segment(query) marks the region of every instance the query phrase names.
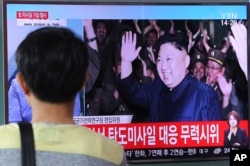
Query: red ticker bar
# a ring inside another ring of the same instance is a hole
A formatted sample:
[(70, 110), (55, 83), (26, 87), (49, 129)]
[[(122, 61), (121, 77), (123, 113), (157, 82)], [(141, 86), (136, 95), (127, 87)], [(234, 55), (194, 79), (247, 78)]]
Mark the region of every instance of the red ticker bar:
[[(121, 124), (113, 124), (85, 125), (95, 131), (104, 135), (118, 142), (126, 148), (124, 149), (159, 148), (176, 148), (180, 147), (184, 148), (191, 147), (219, 147), (224, 146), (224, 132), (228, 129), (228, 125), (226, 121), (214, 121), (210, 122), (190, 122), (168, 123), (143, 123)], [(248, 121), (241, 121), (240, 127), (245, 130), (248, 136)]]

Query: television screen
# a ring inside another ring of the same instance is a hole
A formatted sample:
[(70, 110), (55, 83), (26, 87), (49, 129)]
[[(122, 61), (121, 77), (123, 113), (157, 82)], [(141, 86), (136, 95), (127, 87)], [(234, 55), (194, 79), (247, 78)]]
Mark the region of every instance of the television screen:
[[(31, 120), (32, 110), (25, 100), (24, 95), (15, 80), (15, 75), (18, 71), (15, 62), (15, 50), (28, 33), (36, 29), (48, 26), (61, 27), (67, 27), (72, 30), (89, 45), (91, 52), (89, 71), (90, 78), (88, 83), (77, 95), (75, 102), (74, 115), (73, 119), (79, 125), (87, 126), (91, 129), (119, 142), (125, 149), (129, 163), (150, 161), (154, 162), (165, 161), (208, 160), (228, 159), (231, 150), (240, 149), (249, 149), (249, 121), (247, 67), (247, 59), (239, 61), (237, 55), (247, 53), (247, 4), (185, 4), (163, 3), (108, 3), (56, 1), (12, 1), (4, 0), (3, 6), (4, 36), (4, 43), (6, 114), (6, 123), (11, 123)], [(87, 31), (92, 28), (96, 36), (88, 38)], [(97, 47), (93, 47), (93, 43), (97, 44)]]

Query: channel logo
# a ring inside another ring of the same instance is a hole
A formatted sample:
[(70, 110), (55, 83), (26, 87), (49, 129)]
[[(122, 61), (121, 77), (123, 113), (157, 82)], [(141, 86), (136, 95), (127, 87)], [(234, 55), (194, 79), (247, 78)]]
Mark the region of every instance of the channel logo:
[(231, 150), (230, 153), (230, 166), (249, 166), (250, 156), (250, 150)]

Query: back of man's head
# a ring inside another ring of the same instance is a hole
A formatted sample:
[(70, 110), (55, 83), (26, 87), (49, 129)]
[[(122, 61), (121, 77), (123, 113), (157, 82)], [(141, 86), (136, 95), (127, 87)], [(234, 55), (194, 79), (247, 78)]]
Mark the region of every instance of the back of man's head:
[(46, 27), (34, 31), (27, 35), (27, 36), (18, 47), (16, 53), (16, 61), (19, 72), (23, 77), (28, 87), (39, 100), (54, 103), (60, 103), (69, 101), (73, 99), (78, 91), (80, 90), (86, 77), (88, 62), (88, 52), (87, 47), (83, 41), (79, 38), (70, 30), (66, 28)]

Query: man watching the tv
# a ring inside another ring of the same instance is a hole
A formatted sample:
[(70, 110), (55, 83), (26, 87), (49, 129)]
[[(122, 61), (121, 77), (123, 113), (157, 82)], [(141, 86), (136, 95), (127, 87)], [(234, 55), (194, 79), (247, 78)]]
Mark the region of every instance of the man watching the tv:
[[(34, 136), (36, 159), (36, 165), (58, 165), (62, 166), (71, 165), (93, 165), (97, 166), (126, 165), (126, 157), (122, 146), (116, 142), (83, 126), (76, 125), (73, 120), (74, 101), (77, 93), (85, 84), (87, 80), (88, 56), (88, 49), (85, 43), (72, 32), (69, 29), (56, 27), (46, 27), (31, 32), (21, 43), (18, 47), (16, 53), (16, 61), (19, 72), (16, 77), (24, 93), (26, 98), (32, 109), (32, 125)], [(0, 165), (20, 165), (22, 161), (20, 150), (20, 146), (19, 129), (17, 124), (14, 123), (0, 127), (1, 138), (0, 139), (0, 154), (1, 156)]]
[(167, 121), (171, 122), (180, 121), (200, 121), (221, 120), (222, 116), (221, 113), (221, 109), (218, 97), (214, 90), (206, 84), (199, 81), (192, 76), (187, 69), (190, 62), (190, 58), (187, 52), (188, 43), (187, 38), (183, 33), (179, 32), (172, 34), (167, 34), (159, 38), (154, 46), (154, 50), (157, 56), (156, 65), (157, 63), (157, 70), (159, 77), (154, 80), (152, 84), (144, 84), (138, 83), (133, 77), (132, 70), (132, 62), (137, 56), (141, 49), (141, 47), (136, 48), (136, 34), (132, 34), (132, 32), (127, 32), (122, 39), (122, 45), (121, 54), (122, 58), (121, 67), (121, 79), (119, 83), (119, 89), (122, 96), (128, 102), (150, 109), (150, 121)]

